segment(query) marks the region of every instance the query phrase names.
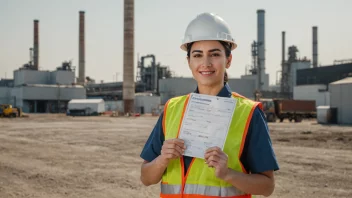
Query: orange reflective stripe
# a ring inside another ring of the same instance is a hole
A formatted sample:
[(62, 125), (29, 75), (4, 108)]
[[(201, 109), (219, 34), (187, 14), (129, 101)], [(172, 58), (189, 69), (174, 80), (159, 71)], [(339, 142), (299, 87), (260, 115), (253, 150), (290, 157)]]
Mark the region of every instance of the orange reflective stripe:
[(184, 193), (185, 185), (188, 175), (194, 162), (196, 158), (193, 158), (189, 166), (185, 177), (183, 177), (182, 186), (182, 192), (181, 190), (182, 194)]
[(218, 196), (208, 196), (204, 195), (190, 194), (185, 194), (181, 197), (184, 198), (251, 198), (251, 195), (247, 195), (231, 196), (222, 197)]
[(252, 196), (251, 195), (247, 195), (231, 196), (224, 197), (216, 196), (208, 196), (204, 195), (190, 194), (182, 194), (184, 195), (178, 194), (160, 194), (160, 198), (252, 198)]
[[(177, 138), (179, 137), (181, 125), (182, 125), (182, 122), (186, 108), (189, 100), (190, 94), (188, 94), (186, 99), (184, 103), (182, 112), (179, 126), (178, 131)], [(184, 161), (182, 156), (180, 159), (182, 175), (182, 182), (181, 191), (181, 195), (183, 194), (183, 190), (185, 182), (185, 178), (184, 171), (185, 167), (184, 166)]]
[(179, 137), (180, 130), (182, 123), (182, 121), (184, 116), (185, 110), (186, 110), (190, 95), (188, 94), (184, 104), (183, 107), (183, 109), (180, 121), (178, 132), (177, 137)]
[(182, 198), (182, 195), (180, 194), (160, 194), (160, 198)]
[(235, 92), (232, 92), (232, 94), (233, 96), (245, 99), (247, 99), (247, 98)]
[[(248, 117), (245, 128), (243, 135), (241, 144), (240, 148), (239, 157), (240, 158), (242, 154), (245, 142), (248, 131), (249, 125), (254, 111), (258, 104), (257, 102), (252, 108)], [(241, 162), (240, 160), (240, 164), (244, 173), (248, 173), (247, 172), (244, 167), (242, 163)]]
[(165, 105), (164, 107), (163, 114), (162, 127), (164, 135), (165, 137), (166, 135), (166, 130), (165, 126), (166, 116), (166, 111), (170, 100), (168, 100)]

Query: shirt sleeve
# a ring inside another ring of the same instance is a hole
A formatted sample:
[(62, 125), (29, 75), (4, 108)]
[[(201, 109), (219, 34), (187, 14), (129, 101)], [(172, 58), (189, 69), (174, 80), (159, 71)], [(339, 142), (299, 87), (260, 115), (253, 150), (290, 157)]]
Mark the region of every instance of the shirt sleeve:
[(241, 161), (244, 167), (248, 172), (255, 173), (259, 173), (271, 170), (279, 170), (279, 166), (273, 149), (268, 127), (262, 110), (257, 107), (254, 111), (248, 130), (246, 139), (245, 143), (241, 157)]
[(163, 116), (163, 112), (162, 112), (156, 124), (151, 132), (151, 133), (140, 155), (141, 158), (149, 162), (153, 160), (161, 154), (161, 149), (165, 138), (164, 135), (162, 125)]

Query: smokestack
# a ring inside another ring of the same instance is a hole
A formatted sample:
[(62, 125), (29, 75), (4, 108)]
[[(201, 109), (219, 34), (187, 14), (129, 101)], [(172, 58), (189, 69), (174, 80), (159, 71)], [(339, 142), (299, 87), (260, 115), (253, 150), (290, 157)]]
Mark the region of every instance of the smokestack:
[(282, 66), (285, 62), (285, 31), (282, 31)]
[(39, 70), (39, 20), (34, 20), (34, 36), (33, 53), (33, 65), (35, 70)]
[(258, 89), (261, 90), (264, 84), (265, 74), (265, 10), (257, 10), (257, 22), (258, 24), (257, 31), (258, 53)]
[(84, 11), (80, 11), (79, 14), (79, 68), (78, 83), (80, 84), (84, 84), (85, 80), (85, 13)]
[(313, 27), (313, 44), (312, 48), (313, 52), (312, 51), (313, 55), (313, 60), (312, 58), (313, 63), (311, 64), (313, 64), (313, 68), (316, 68), (318, 65), (318, 34), (317, 36), (318, 32), (317, 31), (318, 27), (314, 26)]
[(286, 73), (285, 68), (286, 70), (285, 65), (285, 31), (282, 31), (282, 59), (281, 68), (282, 66), (281, 71), (281, 84), (279, 85), (281, 85), (280, 89), (281, 87), (281, 92), (282, 92), (286, 91), (284, 89), (285, 84), (284, 84), (286, 79), (285, 78), (285, 71)]
[(123, 76), (123, 90), (124, 110), (125, 114), (128, 113), (133, 113), (134, 111), (135, 86), (134, 81), (134, 0), (124, 0), (124, 43)]

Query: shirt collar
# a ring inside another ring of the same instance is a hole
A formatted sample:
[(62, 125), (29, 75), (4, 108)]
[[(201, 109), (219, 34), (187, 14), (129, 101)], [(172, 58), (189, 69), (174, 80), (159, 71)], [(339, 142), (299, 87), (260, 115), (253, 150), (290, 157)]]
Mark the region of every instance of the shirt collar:
[[(223, 87), (217, 95), (217, 96), (222, 97), (231, 97), (232, 93), (230, 86), (229, 87), (228, 83), (224, 83), (224, 86)], [(199, 93), (198, 86), (194, 92), (195, 93)]]

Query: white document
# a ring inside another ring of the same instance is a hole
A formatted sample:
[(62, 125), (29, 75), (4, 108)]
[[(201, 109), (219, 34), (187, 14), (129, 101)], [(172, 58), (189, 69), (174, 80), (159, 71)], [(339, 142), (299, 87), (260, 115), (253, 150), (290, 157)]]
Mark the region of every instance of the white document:
[(200, 94), (195, 93), (191, 93), (188, 104), (186, 108), (180, 130), (179, 138), (185, 141), (186, 149), (184, 155), (204, 159), (204, 155), (206, 150), (211, 147), (217, 146), (222, 149), (223, 149), (228, 132), (236, 105), (237, 100), (233, 98), (219, 97)]

